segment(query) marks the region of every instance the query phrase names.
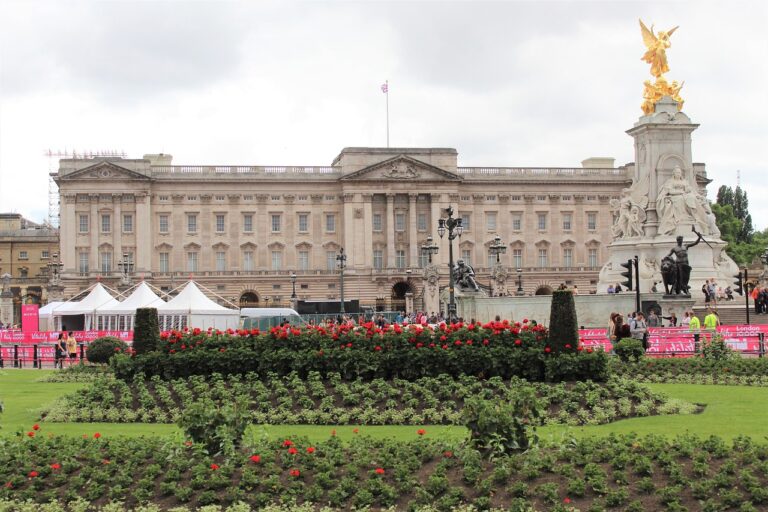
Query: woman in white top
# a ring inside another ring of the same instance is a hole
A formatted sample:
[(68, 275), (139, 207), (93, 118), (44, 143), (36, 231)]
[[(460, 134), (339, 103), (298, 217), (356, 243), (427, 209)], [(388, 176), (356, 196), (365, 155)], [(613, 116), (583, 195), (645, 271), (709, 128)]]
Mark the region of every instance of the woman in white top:
[(680, 323), (681, 326), (687, 328), (689, 327), (691, 319), (690, 318), (690, 312), (686, 311)]

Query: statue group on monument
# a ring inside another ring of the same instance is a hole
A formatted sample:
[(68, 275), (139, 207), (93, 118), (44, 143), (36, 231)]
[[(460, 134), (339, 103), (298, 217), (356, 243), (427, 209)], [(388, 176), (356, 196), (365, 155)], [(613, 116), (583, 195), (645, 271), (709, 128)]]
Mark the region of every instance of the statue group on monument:
[(459, 259), (453, 269), (453, 275), (456, 286), (461, 290), (479, 291), (479, 287), (475, 279), (475, 273), (473, 267), (465, 262), (461, 259)]
[(670, 250), (669, 254), (662, 259), (661, 270), (665, 291), (667, 295), (690, 295), (690, 290), (689, 281), (692, 268), (689, 263), (688, 250), (702, 241), (707, 243), (704, 239), (702, 234), (698, 232), (693, 227), (693, 231), (697, 236), (696, 241), (687, 244), (683, 244), (683, 235), (676, 238), (677, 245)]

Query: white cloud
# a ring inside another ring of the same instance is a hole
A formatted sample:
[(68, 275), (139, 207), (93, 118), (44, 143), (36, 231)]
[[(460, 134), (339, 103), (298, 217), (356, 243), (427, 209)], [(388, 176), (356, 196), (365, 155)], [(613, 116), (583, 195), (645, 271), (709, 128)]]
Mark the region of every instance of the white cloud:
[(378, 87), (387, 78), (390, 82), (391, 145), (456, 147), (462, 165), (576, 166), (588, 156), (614, 156), (620, 165), (633, 159), (631, 138), (624, 133), (640, 116), (642, 81), (649, 77), (637, 21), (638, 16), (662, 29), (681, 24), (671, 41), (669, 78), (685, 80), (686, 112), (701, 126), (693, 135), (694, 161), (707, 163), (712, 197), (720, 184), (735, 185), (736, 169), (752, 201), (750, 208), (758, 228), (768, 227), (768, 207), (759, 201), (766, 164), (761, 152), (768, 142), (768, 60), (767, 9), (761, 1), (718, 3), (696, 2), (325, 2), (166, 1), (162, 2), (0, 1), (0, 211), (15, 210), (38, 219), (46, 204), (48, 161), (41, 155), (44, 149), (123, 149), (133, 157), (160, 151), (173, 154), (177, 163), (328, 164), (344, 146), (380, 146), (385, 144), (384, 97)]

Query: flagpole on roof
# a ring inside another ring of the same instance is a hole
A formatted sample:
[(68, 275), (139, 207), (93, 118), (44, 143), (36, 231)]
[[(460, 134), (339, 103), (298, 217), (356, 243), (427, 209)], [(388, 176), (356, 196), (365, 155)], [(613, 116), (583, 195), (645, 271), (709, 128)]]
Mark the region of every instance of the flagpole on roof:
[(385, 95), (386, 101), (386, 132), (387, 148), (391, 147), (390, 146), (389, 131), (389, 119), (388, 96), (388, 80), (386, 80), (384, 84), (383, 83), (381, 87), (382, 91)]

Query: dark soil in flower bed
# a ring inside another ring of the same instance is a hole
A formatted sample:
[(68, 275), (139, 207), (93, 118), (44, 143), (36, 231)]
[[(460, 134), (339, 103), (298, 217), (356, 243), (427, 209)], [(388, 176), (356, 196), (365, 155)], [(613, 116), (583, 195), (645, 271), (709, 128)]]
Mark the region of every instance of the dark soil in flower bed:
[(130, 384), (120, 380), (101, 380), (59, 401), (43, 416), (49, 421), (100, 422), (175, 422), (184, 408), (201, 400), (210, 400), (214, 403), (232, 402), (239, 396), (246, 396), (252, 407), (251, 422), (259, 424), (365, 424), (380, 425), (463, 424), (461, 416), (465, 398), (484, 398), (508, 402), (521, 387), (534, 387), (540, 400), (546, 422), (556, 422), (574, 425), (601, 424), (625, 418), (648, 415), (696, 412), (696, 406), (672, 400), (628, 379), (613, 379), (606, 383), (583, 382), (564, 384), (529, 383), (518, 379), (506, 381), (499, 378), (483, 379), (465, 376), (456, 379), (446, 376), (419, 379), (415, 381), (400, 380), (344, 381), (337, 373), (324, 380), (315, 372), (304, 381), (295, 374), (282, 377), (271, 375), (264, 379), (255, 374), (206, 378), (199, 376), (167, 382), (156, 376), (148, 380), (136, 379)]
[(335, 438), (312, 446), (303, 439), (261, 442), (231, 457), (207, 456), (198, 445), (158, 439), (48, 438), (39, 430), (34, 436), (0, 440), (0, 498), (46, 503), (52, 500), (67, 502), (82, 497), (97, 506), (115, 500), (131, 505), (150, 501), (165, 509), (184, 504), (191, 506), (245, 502), (257, 508), (272, 503), (311, 503), (349, 510), (359, 507), (408, 509), (430, 504), (443, 511), (468, 502), (482, 509), (493, 507), (515, 510), (592, 510), (650, 511), (655, 510), (766, 510), (768, 506), (768, 446), (740, 437), (730, 445), (715, 437), (704, 439), (691, 436), (674, 438), (624, 436), (568, 441), (557, 447), (537, 448), (522, 454), (488, 456), (463, 445), (451, 445), (429, 439), (429, 432), (417, 441), (407, 443), (359, 438), (345, 444)]

